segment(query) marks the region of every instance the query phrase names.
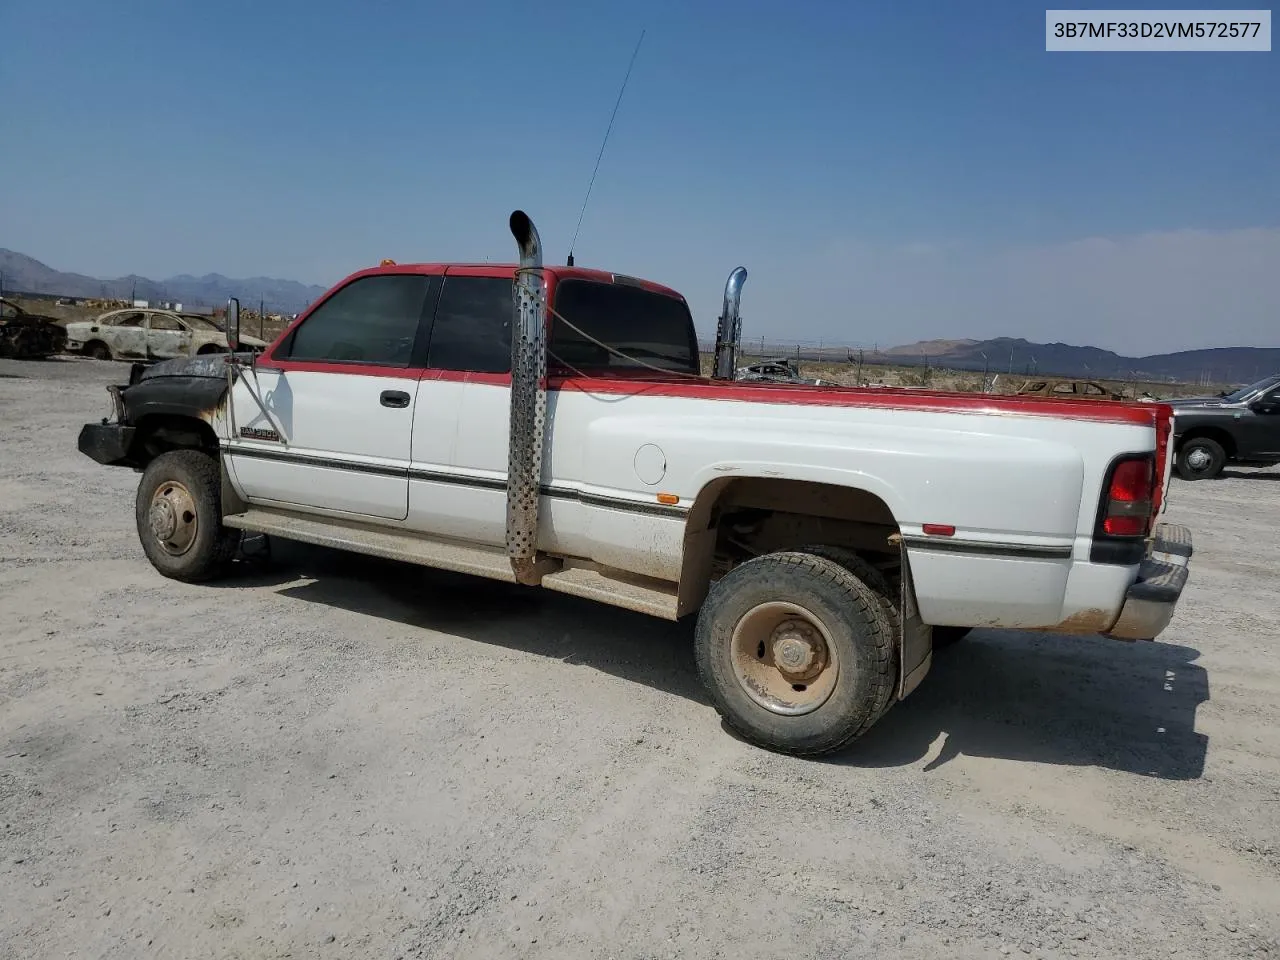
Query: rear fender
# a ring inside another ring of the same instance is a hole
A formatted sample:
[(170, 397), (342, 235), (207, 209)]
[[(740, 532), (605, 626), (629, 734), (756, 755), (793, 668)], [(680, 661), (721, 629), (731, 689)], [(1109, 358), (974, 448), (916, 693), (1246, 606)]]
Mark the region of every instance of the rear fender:
[[(708, 471), (690, 513), (685, 536), (685, 559), (680, 589), (680, 615), (691, 612), (702, 602), (710, 575), (715, 527), (715, 507), (724, 491), (733, 480), (784, 480), (788, 483), (810, 483), (869, 495), (877, 499), (890, 516), (872, 518), (882, 523), (887, 520), (896, 523), (898, 496), (891, 486), (879, 478), (862, 472), (796, 465), (736, 463), (732, 465), (720, 465)], [(898, 552), (901, 566), (898, 595), (891, 598), (898, 608), (902, 632), (894, 640), (898, 647), (898, 672), (896, 698), (900, 700), (909, 695), (930, 671), (932, 657), (932, 630), (921, 618), (908, 553), (901, 534), (895, 532), (888, 537), (885, 547)]]
[(801, 483), (811, 483), (843, 488), (873, 495), (882, 501), (895, 518), (902, 518), (904, 507), (901, 495), (893, 486), (879, 476), (863, 470), (843, 469), (810, 464), (773, 461), (736, 461), (715, 463), (703, 469), (694, 480), (699, 492), (694, 502), (701, 503), (706, 495), (728, 480), (739, 479), (777, 480)]

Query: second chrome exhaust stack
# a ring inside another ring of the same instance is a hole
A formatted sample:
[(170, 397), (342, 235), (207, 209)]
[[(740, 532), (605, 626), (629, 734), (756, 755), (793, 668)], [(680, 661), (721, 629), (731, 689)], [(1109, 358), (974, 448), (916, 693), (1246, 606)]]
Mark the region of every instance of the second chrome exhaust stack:
[(730, 273), (726, 283), (721, 315), (718, 320), (712, 377), (716, 379), (734, 379), (736, 375), (736, 365), (741, 335), (740, 301), (743, 286), (747, 277), (746, 267), (739, 266)]

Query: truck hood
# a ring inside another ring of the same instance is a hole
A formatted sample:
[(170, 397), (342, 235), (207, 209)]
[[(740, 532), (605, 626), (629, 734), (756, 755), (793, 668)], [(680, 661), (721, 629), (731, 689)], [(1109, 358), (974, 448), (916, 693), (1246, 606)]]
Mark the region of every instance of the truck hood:
[[(199, 377), (225, 379), (227, 375), (225, 360), (230, 354), (220, 353), (211, 353), (188, 358), (177, 358), (146, 366), (137, 377), (138, 381), (161, 377)], [(254, 356), (252, 352), (245, 351), (235, 354), (247, 361)]]

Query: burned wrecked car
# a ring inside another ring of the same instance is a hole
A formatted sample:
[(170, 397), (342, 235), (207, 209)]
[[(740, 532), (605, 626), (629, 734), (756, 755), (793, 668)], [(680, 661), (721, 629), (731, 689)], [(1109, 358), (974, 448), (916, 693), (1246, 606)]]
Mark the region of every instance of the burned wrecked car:
[[(68, 351), (101, 360), (126, 359), (155, 361), (224, 352), (229, 350), (225, 332), (213, 318), (198, 314), (153, 308), (123, 308), (109, 311), (92, 320), (68, 323)], [(258, 338), (242, 335), (241, 342), (256, 353), (265, 348), (266, 342)]]
[(38, 314), (29, 313), (16, 303), (6, 298), (0, 298), (0, 357), (18, 359), (43, 359), (63, 352), (66, 344), (66, 331), (54, 318)]
[(740, 381), (757, 381), (814, 385), (821, 385), (825, 382), (817, 378), (802, 377), (797, 361), (787, 358), (764, 360), (738, 368), (736, 372), (736, 379)]
[(1015, 391), (1015, 395), (1024, 396), (1085, 397), (1092, 399), (1125, 400), (1124, 394), (1097, 381), (1063, 378), (1043, 380), (1027, 380)]

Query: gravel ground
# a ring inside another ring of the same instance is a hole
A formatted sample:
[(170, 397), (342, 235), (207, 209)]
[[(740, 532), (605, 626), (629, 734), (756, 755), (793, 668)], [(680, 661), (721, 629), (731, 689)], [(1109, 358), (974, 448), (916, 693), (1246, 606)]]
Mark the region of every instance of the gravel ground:
[(125, 380), (123, 363), (0, 361), (0, 957), (257, 957), (923, 957), (1280, 957), (1280, 589), (1271, 555), (1280, 537), (1280, 472), (1235, 472), (1220, 481), (1173, 485), (1169, 516), (1192, 527), (1197, 549), (1187, 594), (1162, 642), (1142, 644), (985, 631), (940, 654), (926, 683), (849, 752), (820, 762), (786, 759), (745, 745), (727, 733), (697, 687), (688, 628), (585, 602), (282, 542), (270, 562), (219, 586), (188, 587), (159, 577), (144, 559), (133, 526), (134, 473), (98, 467), (75, 450), (78, 426), (109, 412), (103, 384)]

